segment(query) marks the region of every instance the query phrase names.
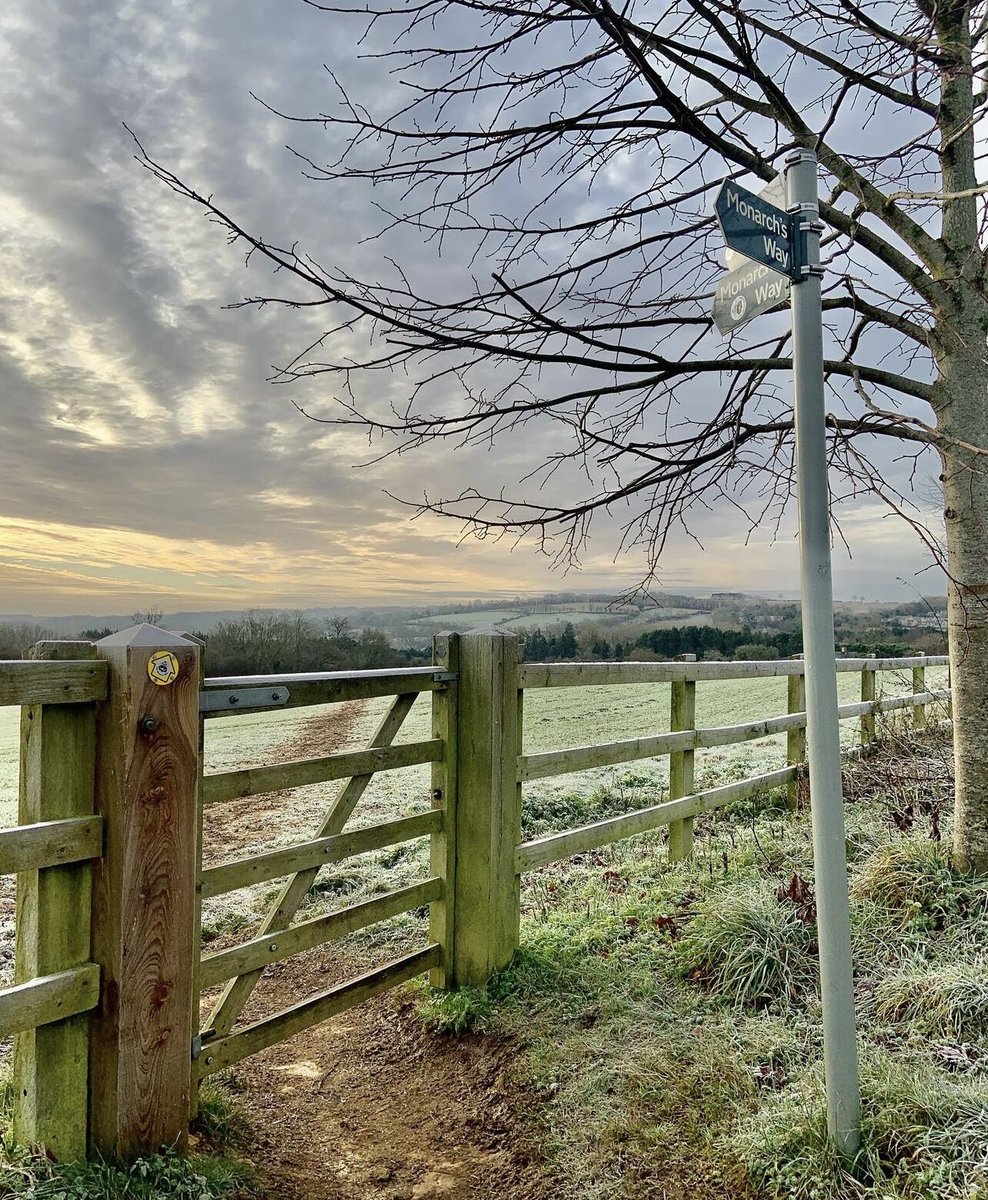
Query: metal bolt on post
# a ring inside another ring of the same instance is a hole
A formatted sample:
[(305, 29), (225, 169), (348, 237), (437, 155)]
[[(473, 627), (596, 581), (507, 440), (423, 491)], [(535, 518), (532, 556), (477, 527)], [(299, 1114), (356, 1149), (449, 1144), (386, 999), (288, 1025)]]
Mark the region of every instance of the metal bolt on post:
[(800, 149), (785, 160), (789, 211), (797, 215), (803, 248), (802, 277), (791, 289), (793, 342), (794, 408), (808, 751), (824, 1037), (824, 1052), (829, 1132), (844, 1157), (851, 1157), (859, 1146), (860, 1105), (853, 989), (845, 832), (843, 806), (833, 612), (823, 364), (819, 210), (816, 154)]

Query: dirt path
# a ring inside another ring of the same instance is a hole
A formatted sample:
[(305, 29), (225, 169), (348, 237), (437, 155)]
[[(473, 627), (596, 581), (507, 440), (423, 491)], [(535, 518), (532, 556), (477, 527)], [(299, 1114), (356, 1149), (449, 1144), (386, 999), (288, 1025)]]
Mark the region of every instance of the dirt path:
[[(539, 1105), (510, 1078), (516, 1051), (510, 1043), (484, 1038), (451, 1039), (426, 1030), (408, 998), (393, 992), (350, 1011), (238, 1065), (228, 1078), (256, 1133), (257, 1147), (248, 1152), (263, 1182), (267, 1200), (434, 1200), (558, 1200), (560, 1188), (552, 1185), (540, 1163), (534, 1131), (526, 1123)], [(329, 945), (270, 967), (263, 981), (263, 1009), (268, 1012), (289, 1006), (373, 965), (344, 961), (339, 948)], [(206, 853), (228, 858), (232, 850), (249, 848), (264, 812), (287, 819), (288, 792), (223, 807), (206, 828)], [(270, 755), (272, 760), (328, 754), (347, 744), (363, 705), (355, 702), (320, 713)], [(250, 1003), (247, 1017), (260, 1015), (261, 1003)]]
[[(426, 1030), (409, 1000), (393, 993), (363, 1005), (237, 1066), (232, 1083), (259, 1139), (251, 1153), (269, 1200), (501, 1200), (547, 1200), (560, 1194), (539, 1163), (535, 1130), (524, 1123), (538, 1104), (512, 1081), (513, 1045), (484, 1037), (448, 1038)], [(297, 970), (285, 973), (276, 983), (288, 1001), (310, 987)]]
[[(203, 827), (203, 856), (206, 864), (232, 858), (239, 851), (256, 849), (258, 834), (270, 828), (271, 821), (277, 821), (280, 827), (298, 828), (300, 833), (308, 831), (314, 817), (306, 805), (300, 808), (294, 792), (281, 790), (212, 807), (206, 814)], [(274, 762), (332, 754), (348, 746), (355, 726), (366, 705), (366, 701), (352, 701), (319, 711), (265, 755), (267, 761)]]

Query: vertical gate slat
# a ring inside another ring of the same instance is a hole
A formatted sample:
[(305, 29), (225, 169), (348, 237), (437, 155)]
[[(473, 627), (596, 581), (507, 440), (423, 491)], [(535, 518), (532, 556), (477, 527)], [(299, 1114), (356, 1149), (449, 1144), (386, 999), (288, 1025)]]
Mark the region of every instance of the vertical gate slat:
[[(14, 1049), (14, 1134), (23, 1145), (40, 1144), (57, 1160), (70, 1161), (85, 1157), (87, 1148), (87, 1115), (89, 1014), (81, 1014), (17, 1034)], [(19, 824), (92, 815), (94, 806), (95, 740), (95, 705), (34, 704), (21, 709)], [(93, 868), (87, 862), (18, 873), (17, 890), (15, 980), (19, 983), (83, 966), (91, 960), (90, 918)], [(70, 644), (72, 658), (94, 657), (91, 644), (74, 642)], [(47, 643), (44, 658), (59, 658), (58, 643)]]

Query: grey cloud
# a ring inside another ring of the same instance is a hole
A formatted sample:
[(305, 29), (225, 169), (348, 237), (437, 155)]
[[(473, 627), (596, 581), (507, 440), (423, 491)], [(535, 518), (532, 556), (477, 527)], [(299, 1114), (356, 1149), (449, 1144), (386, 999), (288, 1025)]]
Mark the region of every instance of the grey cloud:
[[(136, 166), (124, 119), (159, 158), (275, 240), (298, 235), (317, 258), (373, 273), (388, 242), (360, 244), (371, 227), (366, 193), (302, 182), (283, 144), (291, 140), (318, 159), (331, 153), (320, 130), (287, 128), (248, 96), (251, 89), (286, 111), (312, 113), (329, 104), (332, 90), (321, 63), (333, 62), (348, 85), (372, 83), (383, 104), (391, 84), (378, 65), (351, 61), (353, 24), (285, 0), (214, 0), (210, 3), (9, 0), (0, 22), (0, 170), (5, 198), (0, 204), (0, 385), (4, 436), (0, 441), (0, 513), (21, 518), (212, 539), (235, 547), (270, 540), (288, 557), (353, 543), (415, 559), (475, 567), (493, 577), (500, 560), (508, 577), (550, 582), (546, 566), (526, 549), (506, 560), (507, 542), (454, 546), (455, 527), (440, 538), (383, 495), (383, 488), (410, 499), (471, 484), (490, 488), (525, 475), (563, 433), (534, 434), (495, 453), (437, 448), (355, 472), (349, 464), (374, 456), (360, 436), (310, 424), (292, 408), (291, 397), (316, 410), (333, 389), (318, 382), (292, 392), (267, 387), (265, 377), (322, 329), (319, 315), (222, 311), (221, 305), (266, 286), (267, 276), (243, 272), (241, 251), (227, 248), (215, 229)], [(403, 251), (427, 285), (449, 292), (462, 284), (473, 268), (456, 258), (436, 262), (436, 249), (404, 238)], [(588, 575), (606, 586), (623, 514), (603, 520), (590, 550)], [(375, 375), (360, 382), (361, 397), (385, 403), (402, 398), (407, 382)], [(714, 513), (699, 520), (716, 538), (728, 532), (729, 518)], [(280, 506), (269, 498), (278, 492), (312, 499), (310, 508)], [(101, 420), (110, 425), (117, 444), (102, 444), (86, 431)], [(689, 542), (671, 558), (672, 575), (689, 574)], [(621, 582), (630, 582), (640, 564), (634, 559), (620, 563)], [(82, 337), (87, 353), (69, 346), (72, 333)], [(138, 391), (147, 394), (145, 413), (134, 402)], [(584, 586), (575, 575), (558, 585)]]

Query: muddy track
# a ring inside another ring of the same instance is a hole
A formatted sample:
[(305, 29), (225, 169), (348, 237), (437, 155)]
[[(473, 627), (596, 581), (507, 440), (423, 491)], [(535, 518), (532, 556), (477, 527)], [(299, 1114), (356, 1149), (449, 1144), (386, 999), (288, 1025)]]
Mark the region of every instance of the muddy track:
[[(248, 1153), (263, 1183), (266, 1200), (444, 1200), (559, 1200), (561, 1190), (543, 1168), (531, 1115), (542, 1106), (514, 1080), (512, 1070), (517, 1050), (510, 1042), (484, 1037), (450, 1038), (427, 1031), (409, 1000), (393, 992), (327, 1022), (240, 1064), (228, 1079), (254, 1128), (258, 1143)], [(287, 1002), (326, 984), (317, 958), (270, 981)]]

